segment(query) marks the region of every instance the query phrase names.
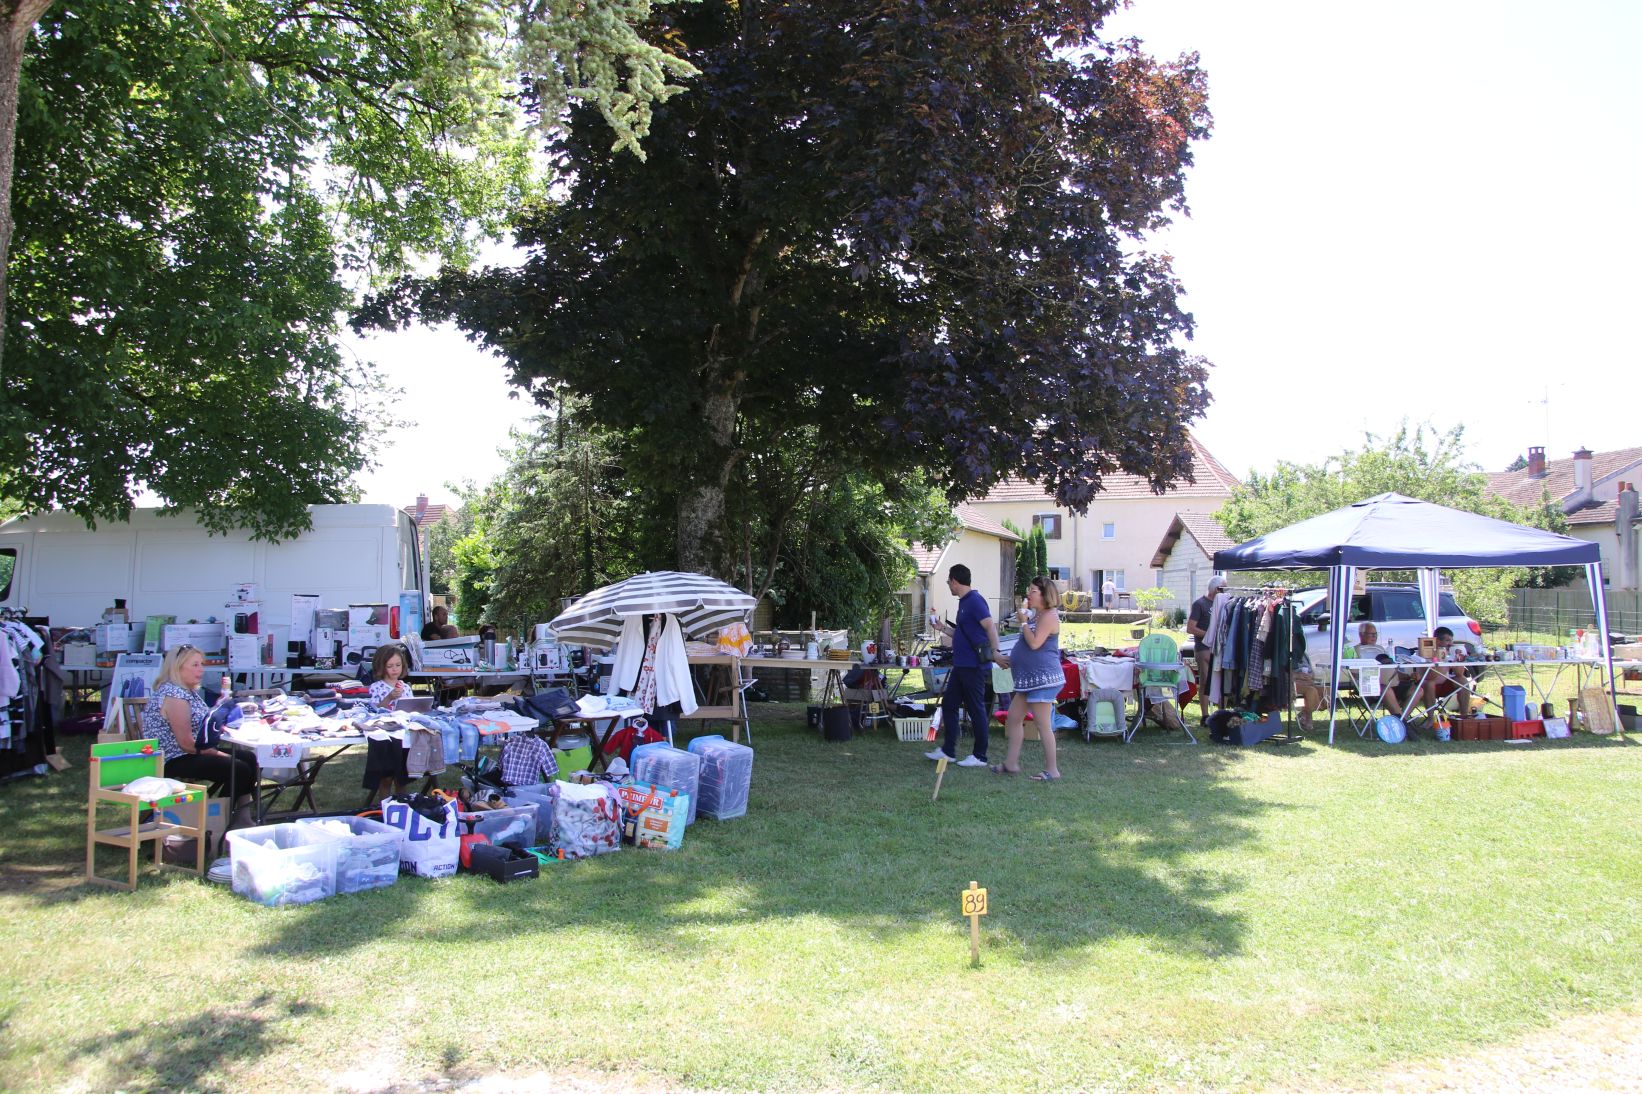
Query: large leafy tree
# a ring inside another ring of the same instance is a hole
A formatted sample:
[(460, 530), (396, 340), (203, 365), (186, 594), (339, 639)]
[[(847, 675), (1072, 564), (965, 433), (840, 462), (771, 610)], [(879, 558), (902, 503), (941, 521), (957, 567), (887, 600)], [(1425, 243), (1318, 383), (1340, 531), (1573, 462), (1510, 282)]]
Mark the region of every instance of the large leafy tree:
[(860, 470), (885, 482), (927, 468), (954, 498), (981, 492), (1006, 475), (1022, 474), (1051, 486), (1060, 502), (1082, 510), (1108, 473), (1125, 469), (1163, 487), (1188, 469), (1185, 424), (1206, 406), (1205, 366), (1179, 346), (1192, 329), (1167, 258), (1145, 252), (1142, 238), (1180, 208), (1191, 143), (1209, 130), (1203, 78), (1193, 57), (1166, 64), (1098, 33), (1116, 0), (963, 0), (941, 5), (834, 0), (703, 0), (656, 13), (647, 38), (701, 70), (689, 93), (657, 107), (643, 160), (611, 154), (590, 110), (573, 111), (571, 125), (548, 146), (569, 183), (561, 195), (522, 214), (516, 234), (531, 255), (523, 266), (402, 285), (365, 310), (368, 324), (449, 317), (510, 360), (517, 382), (541, 394), (563, 387), (588, 398), (602, 421), (636, 433), (654, 457), (644, 484), (674, 497), (678, 564), (728, 574), (743, 543), (734, 500), (751, 487), (749, 466), (766, 448), (797, 440), (830, 475)]
[[(1547, 498), (1538, 507), (1516, 507), (1486, 490), (1486, 478), (1467, 456), (1462, 426), (1443, 432), (1405, 422), (1390, 436), (1365, 435), (1362, 445), (1316, 464), (1279, 463), (1270, 474), (1251, 473), (1216, 515), (1229, 536), (1237, 543), (1389, 491), (1453, 508), (1558, 532), (1567, 531), (1562, 511)], [(1507, 616), (1510, 588), (1527, 582), (1560, 583), (1564, 567), (1531, 571), (1522, 567), (1448, 571), (1461, 607), (1477, 618), (1502, 622)], [(1412, 573), (1391, 572), (1381, 575), (1390, 580), (1412, 579)]]
[(369, 279), (399, 273), (412, 256), (430, 253), (465, 262), (478, 235), (501, 229), (502, 214), (541, 189), (522, 103), (550, 127), (573, 97), (626, 156), (645, 133), (651, 104), (671, 94), (688, 67), (638, 38), (631, 24), (648, 16), (649, 0), (610, 0), (519, 8), (488, 0), (452, 4), (406, 0), (83, 0), (55, 5), (23, 37), (28, 57), (19, 86), (6, 354), (0, 403), (0, 491), (32, 508), (63, 505), (91, 518), (119, 516), (142, 485), (172, 503), (194, 505), (214, 526), (247, 525), (260, 535), (287, 535), (306, 524), (306, 503), (343, 499), (387, 419), (371, 369), (342, 355), (335, 342), (339, 316)]

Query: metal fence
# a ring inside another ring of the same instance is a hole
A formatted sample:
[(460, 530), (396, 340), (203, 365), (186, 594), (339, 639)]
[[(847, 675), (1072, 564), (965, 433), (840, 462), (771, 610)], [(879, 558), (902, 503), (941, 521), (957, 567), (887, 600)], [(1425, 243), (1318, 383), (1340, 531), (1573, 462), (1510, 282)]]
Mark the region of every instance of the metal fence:
[[(1594, 626), (1595, 616), (1589, 589), (1582, 584), (1555, 589), (1519, 588), (1512, 591), (1507, 628), (1511, 631), (1563, 635), (1572, 630)], [(1610, 590), (1606, 593), (1610, 630), (1630, 634), (1642, 633), (1642, 590)]]

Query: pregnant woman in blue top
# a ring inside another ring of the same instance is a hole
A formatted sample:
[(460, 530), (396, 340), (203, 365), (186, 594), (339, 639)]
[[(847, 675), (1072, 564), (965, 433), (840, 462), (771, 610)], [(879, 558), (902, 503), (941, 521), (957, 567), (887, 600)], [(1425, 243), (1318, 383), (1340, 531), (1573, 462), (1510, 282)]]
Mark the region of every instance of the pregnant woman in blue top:
[(997, 774), (1018, 774), (1024, 731), (1024, 722), (1029, 708), (1045, 753), (1045, 769), (1033, 777), (1036, 781), (1054, 781), (1060, 778), (1052, 719), (1056, 696), (1066, 682), (1060, 661), (1059, 637), (1060, 623), (1058, 612), (1060, 594), (1053, 581), (1044, 575), (1033, 579), (1027, 590), (1027, 607), (1016, 615), (1021, 626), (1021, 636), (1009, 658), (1015, 690), (1007, 716), (1007, 750), (1004, 762), (991, 768)]

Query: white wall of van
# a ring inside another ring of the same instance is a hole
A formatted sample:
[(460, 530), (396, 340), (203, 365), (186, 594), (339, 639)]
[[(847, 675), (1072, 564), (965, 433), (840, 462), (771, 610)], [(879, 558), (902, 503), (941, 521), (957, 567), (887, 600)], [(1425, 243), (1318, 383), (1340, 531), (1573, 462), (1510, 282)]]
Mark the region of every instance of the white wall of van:
[(0, 593), (0, 607), (27, 608), (30, 614), (49, 616), (52, 626), (94, 625), (117, 598), (125, 600), (132, 623), (150, 614), (174, 614), (180, 621), (230, 618), (228, 604), (238, 583), (255, 582), (260, 586), (262, 627), (289, 626), (292, 594), (318, 594), (327, 609), (357, 603), (396, 603), (401, 590), (426, 590), (426, 572), (412, 518), (391, 505), (310, 505), (313, 528), (294, 539), (275, 544), (252, 540), (246, 532), (210, 536), (189, 510), (135, 509), (128, 521), (100, 523), (94, 530), (72, 513), (50, 512), (0, 523), (0, 555), (13, 559), (11, 580)]

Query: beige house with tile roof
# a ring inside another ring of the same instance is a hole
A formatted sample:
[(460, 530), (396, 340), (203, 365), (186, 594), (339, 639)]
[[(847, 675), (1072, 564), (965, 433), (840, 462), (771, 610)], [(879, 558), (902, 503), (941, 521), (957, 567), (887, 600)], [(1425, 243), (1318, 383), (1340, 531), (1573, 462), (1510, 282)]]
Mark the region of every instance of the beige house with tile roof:
[(1209, 578), (1215, 574), (1212, 563), (1213, 553), (1237, 546), (1212, 514), (1186, 512), (1175, 515), (1151, 559), (1151, 567), (1161, 575), (1160, 586), (1170, 590), (1173, 596), (1160, 605), (1161, 609), (1187, 608), (1206, 591)]
[(995, 617), (1012, 609), (1016, 550), (1020, 538), (971, 504), (959, 504), (954, 512), (961, 526), (958, 535), (947, 544), (936, 546), (913, 544), (907, 549), (918, 569), (913, 581), (901, 594), (906, 600), (906, 621), (914, 634), (925, 629), (922, 621), (931, 609), (946, 620), (956, 615), (956, 601), (946, 585), (946, 575), (951, 566), (962, 563), (970, 568), (976, 589), (987, 599)]
[(1177, 516), (1184, 513), (1213, 514), (1230, 496), (1238, 480), (1191, 435), (1191, 478), (1158, 495), (1141, 476), (1120, 473), (1107, 476), (1087, 512), (1081, 516), (1057, 505), (1043, 485), (1011, 478), (969, 505), (997, 521), (1009, 520), (1022, 529), (1045, 524), (1049, 566), (1054, 576), (1068, 587), (1098, 593), (1108, 576), (1120, 590), (1120, 604), (1133, 606), (1125, 591), (1159, 585), (1161, 574), (1152, 564), (1161, 541)]
[(1489, 491), (1520, 507), (1537, 506), (1546, 496), (1560, 506), (1569, 524), (1569, 535), (1599, 544), (1607, 586), (1611, 589), (1637, 589), (1642, 568), (1635, 500), (1622, 504), (1621, 491), (1627, 483), (1633, 490), (1642, 479), (1642, 446), (1597, 453), (1582, 448), (1566, 459), (1546, 460), (1543, 447), (1530, 447), (1525, 469), (1487, 475)]

